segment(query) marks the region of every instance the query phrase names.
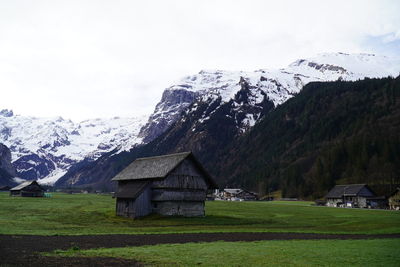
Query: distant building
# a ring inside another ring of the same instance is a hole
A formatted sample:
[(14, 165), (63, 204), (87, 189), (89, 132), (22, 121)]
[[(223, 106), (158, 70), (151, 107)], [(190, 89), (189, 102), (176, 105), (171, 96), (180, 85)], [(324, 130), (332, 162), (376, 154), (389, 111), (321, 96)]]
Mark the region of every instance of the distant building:
[(335, 207), (366, 208), (385, 208), (387, 205), (387, 201), (385, 197), (376, 196), (374, 192), (365, 184), (351, 184), (349, 185), (337, 185), (332, 189), (329, 192), (325, 197), (327, 206)]
[(10, 189), (10, 196), (14, 196), (31, 197), (43, 197), (44, 195), (45, 189), (44, 189), (35, 181), (26, 181), (13, 188)]
[(397, 188), (389, 197), (388, 202), (389, 200), (389, 208), (395, 210), (400, 210), (400, 188)]
[(151, 213), (155, 213), (163, 215), (200, 216), (205, 216), (204, 206), (207, 192), (208, 189), (213, 189), (217, 187), (215, 182), (193, 155), (189, 152), (145, 158), (141, 158), (137, 159), (112, 179), (118, 182), (118, 187), (115, 194), (116, 200), (116, 215), (134, 218), (145, 216)]
[(238, 188), (234, 189), (226, 188), (228, 189), (223, 189), (222, 191), (217, 193), (217, 197), (220, 199), (225, 200), (237, 201), (241, 201), (258, 200), (258, 196), (256, 193), (243, 189)]
[(238, 189), (238, 188), (235, 189), (229, 188), (223, 190), (221, 195), (223, 199), (228, 200), (234, 200), (236, 198), (240, 199), (236, 196), (238, 196), (238, 194), (242, 192), (242, 189)]

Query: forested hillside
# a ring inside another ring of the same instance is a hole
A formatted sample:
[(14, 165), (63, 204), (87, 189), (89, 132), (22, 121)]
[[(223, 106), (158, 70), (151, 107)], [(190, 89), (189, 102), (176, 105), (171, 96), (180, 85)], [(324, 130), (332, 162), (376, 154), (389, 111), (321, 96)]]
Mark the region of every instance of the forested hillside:
[(226, 184), (233, 186), (242, 186), (263, 192), (281, 189), (285, 197), (322, 197), (334, 184), (347, 183), (367, 183), (373, 185), (400, 183), (400, 78), (370, 79), (354, 82), (310, 83), (296, 96), (271, 112), (245, 136), (226, 150), (225, 157), (213, 166), (215, 174), (222, 177), (228, 177)]

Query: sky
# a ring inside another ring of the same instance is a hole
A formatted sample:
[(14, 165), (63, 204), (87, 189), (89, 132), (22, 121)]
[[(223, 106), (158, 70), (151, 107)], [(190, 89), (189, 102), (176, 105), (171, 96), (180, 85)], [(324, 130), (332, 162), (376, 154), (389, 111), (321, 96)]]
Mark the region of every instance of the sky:
[(311, 57), (323, 52), (368, 53), (400, 57), (400, 1), (378, 0), (291, 1), (223, 0), (195, 0), (88, 1), (82, 0), (76, 1), (38, 0), (30, 1), (12, 0), (0, 0), (0, 109), (12, 109), (17, 114), (44, 117), (60, 116), (77, 121), (89, 118), (108, 117), (132, 117), (151, 113), (159, 100), (164, 89), (172, 85), (182, 77), (197, 73), (202, 69), (249, 70), (284, 67), (297, 59)]

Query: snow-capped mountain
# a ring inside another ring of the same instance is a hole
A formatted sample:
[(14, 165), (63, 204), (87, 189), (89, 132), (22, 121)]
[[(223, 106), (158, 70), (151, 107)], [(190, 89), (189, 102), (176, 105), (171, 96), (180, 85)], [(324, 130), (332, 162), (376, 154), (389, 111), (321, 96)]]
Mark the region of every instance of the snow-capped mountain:
[[(372, 54), (365, 54), (325, 53), (309, 59), (299, 59), (283, 69), (262, 69), (250, 72), (239, 71), (203, 70), (197, 74), (185, 77), (174, 85), (165, 90), (161, 100), (157, 105), (147, 124), (141, 130), (139, 135), (147, 141), (151, 141), (178, 119), (183, 111), (196, 100), (204, 101), (210, 104), (220, 98), (220, 103), (214, 109), (232, 100), (234, 101), (233, 105), (238, 113), (241, 109), (241, 103), (234, 100), (235, 96), (243, 87), (243, 82), (247, 83), (249, 105), (256, 106), (267, 100), (272, 101), (275, 106), (280, 105), (299, 92), (305, 84), (316, 81), (355, 80), (362, 79), (366, 77), (375, 78), (400, 75), (400, 60)], [(239, 128), (243, 131), (254, 125), (261, 115), (261, 110), (256, 108), (253, 112), (246, 114), (242, 120), (237, 122)], [(209, 118), (206, 111), (197, 123), (201, 123)], [(196, 109), (197, 105), (193, 105), (192, 109)]]
[(284, 69), (264, 69), (246, 72), (242, 71), (201, 71), (197, 74), (186, 77), (164, 90), (161, 101), (157, 105), (147, 124), (140, 131), (139, 136), (148, 144), (123, 155), (105, 155), (91, 164), (84, 164), (63, 176), (58, 182), (57, 186), (84, 186), (89, 185), (94, 188), (100, 188), (111, 187), (110, 179), (134, 159), (139, 156), (148, 156), (189, 150), (194, 151), (202, 162), (208, 163), (217, 161), (222, 157), (226, 147), (234, 144), (238, 137), (255, 125), (263, 116), (299, 93), (306, 83), (317, 81), (355, 80), (367, 77), (382, 77), (399, 75), (400, 69), (400, 61), (391, 58), (367, 54), (328, 53), (319, 55), (314, 58), (297, 60)]
[[(378, 77), (398, 76), (400, 72), (400, 60), (371, 54), (326, 53), (307, 59), (299, 59), (283, 69), (262, 69), (254, 71), (238, 71), (204, 70), (194, 75), (187, 76), (164, 90), (161, 100), (150, 117), (132, 118), (95, 119), (77, 123), (59, 118), (37, 118), (15, 115), (5, 110), (0, 113), (0, 141), (12, 150), (13, 162), (22, 178), (39, 178), (45, 182), (54, 183), (74, 164), (86, 158), (96, 159), (107, 152), (117, 148), (116, 152), (129, 149), (136, 145), (149, 143), (165, 132), (175, 123), (183, 126), (178, 130), (168, 132), (176, 134), (174, 148), (201, 150), (201, 141), (212, 145), (204, 131), (210, 133), (216, 129), (215, 125), (219, 124), (227, 126), (217, 130), (222, 133), (230, 131), (227, 136), (215, 138), (217, 146), (247, 131), (270, 110), (296, 95), (307, 83), (317, 81), (353, 80)], [(63, 177), (63, 185), (85, 184), (80, 181), (82, 177), (93, 183), (92, 179), (101, 179), (105, 182), (113, 172), (108, 172), (106, 177), (101, 177), (97, 169), (96, 175), (89, 176), (89, 166), (81, 169), (85, 172), (84, 178), (78, 170)], [(107, 159), (103, 158), (101, 164), (107, 165)], [(180, 142), (177, 136), (181, 136)], [(184, 145), (190, 143), (190, 147)]]
[(145, 116), (134, 118), (91, 119), (76, 123), (70, 120), (65, 120), (61, 117), (51, 118), (40, 118), (18, 115), (14, 115), (12, 111), (6, 110), (0, 111), (0, 142), (9, 147), (12, 153), (12, 161), (18, 172), (18, 176), (25, 179), (39, 179), (43, 183), (53, 183), (66, 172), (71, 165), (86, 158), (94, 160), (103, 154), (117, 148), (116, 152), (131, 149), (133, 146), (142, 142), (142, 138), (138, 137), (139, 130), (146, 121), (147, 117)]

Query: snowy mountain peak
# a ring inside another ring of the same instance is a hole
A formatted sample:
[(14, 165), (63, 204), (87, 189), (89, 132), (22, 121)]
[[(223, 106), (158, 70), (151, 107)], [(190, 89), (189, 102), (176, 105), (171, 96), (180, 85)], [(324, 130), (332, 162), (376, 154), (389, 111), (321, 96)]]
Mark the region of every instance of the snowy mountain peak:
[[(270, 101), (276, 106), (281, 104), (298, 93), (307, 83), (315, 81), (356, 80), (368, 77), (382, 77), (399, 75), (400, 67), (400, 61), (392, 58), (370, 54), (349, 54), (338, 52), (340, 53), (324, 53), (311, 58), (297, 60), (284, 69), (263, 69), (252, 71), (203, 70), (196, 74), (187, 76), (183, 78), (165, 90), (162, 98), (148, 122), (141, 132), (141, 136), (152, 137), (146, 140), (151, 141), (179, 118), (179, 114), (195, 101), (211, 102), (220, 99), (220, 106), (233, 100), (236, 111), (240, 110), (241, 103), (236, 103), (235, 97), (243, 88), (243, 81), (248, 89), (247, 96), (248, 105), (261, 105), (266, 101)], [(245, 119), (238, 122), (238, 126), (243, 131), (247, 129), (246, 125), (252, 126), (261, 117), (260, 108), (255, 108), (252, 113), (244, 115)], [(201, 123), (209, 117), (207, 112), (197, 123)], [(196, 109), (196, 104), (191, 108)], [(175, 102), (170, 100), (175, 98)]]
[(14, 115), (12, 110), (5, 109), (1, 109), (3, 110), (0, 110), (0, 116), (7, 117), (12, 117)]
[(346, 75), (344, 78), (351, 80), (361, 79), (367, 77), (374, 78), (374, 77), (397, 76), (399, 71), (398, 68), (400, 64), (399, 60), (373, 54), (362, 53), (358, 54), (349, 54), (338, 52), (340, 53), (322, 53), (315, 57), (306, 59), (300, 59), (289, 65), (288, 69), (294, 72), (305, 72), (312, 73), (318, 77), (318, 72), (323, 73), (327, 71), (338, 72)]

